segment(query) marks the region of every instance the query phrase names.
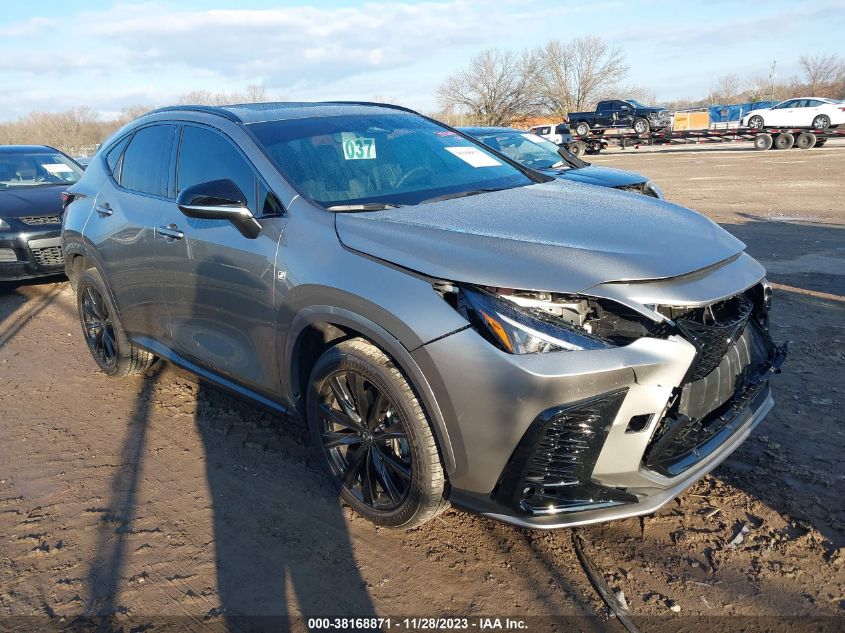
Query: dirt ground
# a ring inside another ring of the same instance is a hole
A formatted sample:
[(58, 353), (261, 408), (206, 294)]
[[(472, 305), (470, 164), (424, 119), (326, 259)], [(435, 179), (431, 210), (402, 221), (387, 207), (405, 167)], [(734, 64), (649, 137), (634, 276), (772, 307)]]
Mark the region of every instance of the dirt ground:
[[(108, 615), (115, 630), (254, 630), (236, 616), (378, 615), (383, 617), (455, 615), (528, 618), (528, 630), (624, 630), (597, 596), (575, 556), (572, 530), (544, 532), (519, 529), (453, 510), (420, 529), (405, 533), (378, 529), (340, 506), (311, 456), (301, 426), (234, 399), (167, 365), (140, 379), (110, 380), (98, 372), (84, 345), (69, 285), (61, 281), (23, 285), (0, 293), (0, 630), (36, 630), (81, 616)], [(632, 618), (643, 631), (736, 630), (758, 624), (842, 628), (845, 611), (845, 501), (845, 317), (845, 143), (822, 149), (758, 153), (735, 145), (721, 150), (619, 151), (589, 158), (595, 163), (639, 171), (663, 186), (669, 199), (704, 212), (745, 241), (751, 254), (764, 262), (775, 285), (774, 338), (791, 342), (784, 374), (773, 379), (777, 407), (727, 463), (653, 516), (578, 529), (586, 551), (613, 592), (623, 592)], [(288, 620), (269, 621), (273, 630), (287, 630)], [(742, 543), (729, 544), (746, 527)]]

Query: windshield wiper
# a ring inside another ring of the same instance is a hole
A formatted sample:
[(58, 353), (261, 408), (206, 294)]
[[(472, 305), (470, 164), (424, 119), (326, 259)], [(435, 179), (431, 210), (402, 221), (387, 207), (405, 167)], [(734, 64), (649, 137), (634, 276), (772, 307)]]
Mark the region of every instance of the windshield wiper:
[(400, 208), (402, 205), (390, 203), (374, 202), (370, 202), (366, 203), (351, 204), (335, 205), (327, 207), (325, 208), (330, 211), (341, 212), (377, 211), (396, 208)]
[(438, 196), (422, 200), (418, 203), (420, 204), (432, 203), (452, 199), (465, 197), (502, 190), (502, 188), (482, 188), (465, 191)]

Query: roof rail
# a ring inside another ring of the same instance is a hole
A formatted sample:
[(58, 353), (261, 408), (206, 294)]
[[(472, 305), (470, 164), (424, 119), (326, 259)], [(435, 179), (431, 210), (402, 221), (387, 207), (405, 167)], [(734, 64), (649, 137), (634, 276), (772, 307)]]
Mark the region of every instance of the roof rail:
[(177, 105), (175, 106), (168, 106), (149, 111), (146, 115), (168, 112), (179, 111), (186, 111), (199, 112), (221, 116), (236, 123), (242, 123), (241, 119), (232, 112), (222, 107), (201, 105)]

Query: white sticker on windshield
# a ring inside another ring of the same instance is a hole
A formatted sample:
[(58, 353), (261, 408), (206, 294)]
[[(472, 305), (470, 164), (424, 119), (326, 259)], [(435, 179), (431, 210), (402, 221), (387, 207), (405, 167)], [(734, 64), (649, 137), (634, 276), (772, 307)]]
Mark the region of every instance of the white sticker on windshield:
[(356, 160), (377, 159), (376, 150), (375, 139), (358, 136), (357, 134), (349, 132), (341, 132), (342, 147), (345, 160)]
[(532, 133), (524, 133), (520, 136), (522, 136), (529, 141), (535, 144), (541, 144), (541, 142), (547, 140)]
[(55, 174), (62, 173), (73, 172), (73, 169), (67, 165), (59, 163), (57, 164), (42, 164), (42, 167), (50, 173)]
[(446, 147), (445, 149), (460, 159), (474, 167), (502, 166), (502, 164), (494, 158), (479, 149), (475, 147)]

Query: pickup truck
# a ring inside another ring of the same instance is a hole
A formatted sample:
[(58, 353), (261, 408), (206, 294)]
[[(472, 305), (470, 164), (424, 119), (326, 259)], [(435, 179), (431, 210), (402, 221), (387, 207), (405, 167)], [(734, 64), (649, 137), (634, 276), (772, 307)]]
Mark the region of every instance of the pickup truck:
[(606, 100), (598, 102), (595, 112), (577, 112), (568, 114), (568, 120), (576, 136), (586, 136), (592, 129), (601, 128), (632, 128), (637, 134), (643, 134), (653, 130), (668, 128), (671, 124), (671, 118), (667, 110), (657, 107), (644, 105), (633, 99), (627, 100)]

